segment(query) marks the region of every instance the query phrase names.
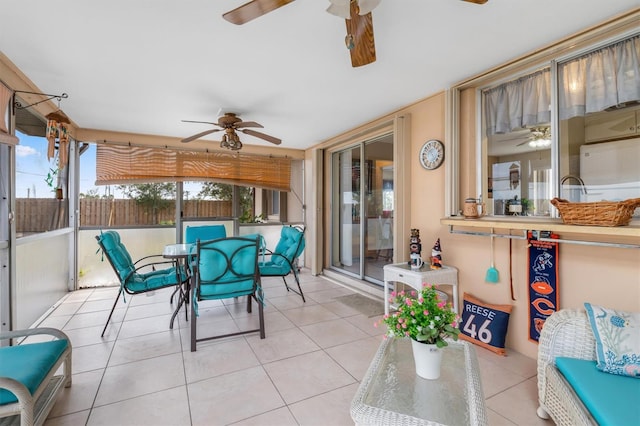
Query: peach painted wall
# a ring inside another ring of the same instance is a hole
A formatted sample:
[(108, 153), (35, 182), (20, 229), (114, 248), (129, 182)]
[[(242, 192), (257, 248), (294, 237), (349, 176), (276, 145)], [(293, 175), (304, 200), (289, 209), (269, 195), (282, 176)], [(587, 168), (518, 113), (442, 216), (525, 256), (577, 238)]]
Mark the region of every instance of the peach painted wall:
[[(448, 227), (439, 223), (445, 212), (445, 173), (447, 164), (431, 172), (420, 167), (418, 154), (421, 147), (428, 139), (439, 139), (445, 143), (447, 156), (450, 152), (450, 141), (444, 140), (445, 118), (444, 93), (440, 93), (401, 109), (398, 114), (411, 113), (411, 158), (408, 164), (400, 165), (410, 167), (411, 189), (410, 194), (398, 194), (410, 198), (410, 227), (419, 229), (425, 258), (430, 255), (430, 250), (437, 238), (441, 239), (443, 263), (459, 268), (459, 296), (466, 292), (492, 303), (513, 305), (506, 346), (535, 359), (538, 345), (528, 340), (528, 308), (527, 249), (525, 241), (512, 240), (512, 273), (510, 277), (509, 241), (501, 238), (495, 239), (495, 264), (500, 276), (499, 282), (495, 284), (486, 283), (484, 278), (491, 261), (489, 255), (490, 239), (486, 237), (450, 234)], [(640, 249), (622, 249), (564, 244), (559, 246), (560, 266), (559, 276), (560, 290), (560, 308), (582, 308), (585, 301), (625, 310), (640, 311)], [(460, 167), (460, 195), (462, 199), (473, 194), (475, 187), (475, 113), (472, 107), (463, 107), (460, 122), (466, 124), (461, 128)], [(473, 104), (473, 92), (462, 93), (463, 104)], [(514, 297), (512, 301), (510, 281), (513, 281)], [(407, 235), (399, 237), (407, 244)], [(571, 240), (571, 235), (562, 236)], [(399, 262), (407, 259), (395, 259)]]
[[(428, 256), (436, 239), (441, 238), (443, 263), (459, 268), (459, 283), (460, 299), (466, 291), (488, 302), (513, 305), (507, 337), (507, 346), (532, 358), (536, 358), (537, 344), (528, 340), (528, 258), (526, 241), (512, 240), (511, 269), (515, 300), (511, 299), (509, 241), (502, 238), (495, 238), (495, 265), (499, 272), (499, 283), (491, 284), (484, 282), (486, 271), (490, 264), (490, 239), (486, 237), (450, 234), (447, 226), (440, 225), (440, 220), (443, 216), (445, 195), (445, 166), (430, 172), (422, 168), (418, 160), (419, 149), (426, 140), (434, 138), (443, 140), (449, 153), (449, 141), (444, 141), (444, 93), (429, 98), (406, 109), (412, 114), (411, 157), (410, 165), (412, 182), (411, 201), (411, 227), (420, 229), (424, 257)], [(582, 308), (584, 301), (630, 311), (640, 311), (640, 250), (561, 244), (559, 248), (559, 295), (561, 308)], [(460, 123), (470, 123), (461, 130), (461, 138), (466, 140), (461, 147), (460, 197), (471, 196), (475, 183), (475, 137), (473, 130), (475, 122), (472, 111), (463, 111)], [(571, 234), (562, 236), (571, 240)]]

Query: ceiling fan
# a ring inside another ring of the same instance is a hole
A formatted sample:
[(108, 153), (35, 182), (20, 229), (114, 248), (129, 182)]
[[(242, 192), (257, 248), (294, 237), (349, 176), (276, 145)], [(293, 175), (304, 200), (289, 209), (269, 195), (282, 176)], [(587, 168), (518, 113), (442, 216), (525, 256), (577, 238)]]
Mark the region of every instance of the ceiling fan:
[(542, 126), (540, 127), (533, 127), (529, 129), (530, 133), (528, 136), (527, 140), (516, 145), (519, 146), (527, 144), (531, 147), (536, 148), (548, 147), (551, 143), (551, 130), (549, 126)]
[(234, 113), (226, 113), (219, 117), (217, 122), (210, 122), (186, 120), (182, 120), (183, 122), (211, 124), (219, 127), (201, 132), (181, 140), (181, 142), (186, 143), (190, 142), (212, 133), (220, 131), (226, 132), (222, 137), (220, 147), (236, 151), (242, 149), (242, 144), (236, 132), (237, 131), (262, 139), (277, 145), (281, 144), (281, 140), (272, 136), (246, 128), (248, 127), (263, 128), (262, 125), (253, 121), (244, 121)]
[[(327, 12), (345, 19), (347, 32), (345, 39), (345, 45), (350, 52), (352, 67), (358, 67), (375, 62), (376, 58), (372, 16), (371, 11), (378, 6), (381, 0), (328, 0), (332, 4), (327, 8)], [(295, 0), (252, 0), (224, 14), (223, 18), (234, 24), (241, 25), (290, 3)], [(489, 0), (461, 0), (478, 4), (484, 4)]]
[(525, 145), (527, 145), (532, 148), (545, 148), (550, 146), (552, 137), (550, 126), (537, 126), (535, 127), (530, 127), (514, 131), (510, 133), (504, 133), (492, 135), (489, 140), (489, 144), (506, 145), (513, 147), (519, 147)]

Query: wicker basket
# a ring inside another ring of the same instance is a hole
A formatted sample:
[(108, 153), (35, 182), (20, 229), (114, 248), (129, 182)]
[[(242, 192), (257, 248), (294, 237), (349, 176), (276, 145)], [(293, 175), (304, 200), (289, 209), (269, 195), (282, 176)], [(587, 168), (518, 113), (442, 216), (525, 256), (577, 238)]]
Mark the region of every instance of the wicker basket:
[(629, 199), (621, 202), (612, 202), (604, 201), (596, 202), (574, 203), (568, 201), (560, 198), (555, 198), (550, 201), (559, 211), (562, 219), (565, 224), (605, 226), (615, 226), (628, 225), (633, 215), (636, 208), (640, 206), (640, 198)]

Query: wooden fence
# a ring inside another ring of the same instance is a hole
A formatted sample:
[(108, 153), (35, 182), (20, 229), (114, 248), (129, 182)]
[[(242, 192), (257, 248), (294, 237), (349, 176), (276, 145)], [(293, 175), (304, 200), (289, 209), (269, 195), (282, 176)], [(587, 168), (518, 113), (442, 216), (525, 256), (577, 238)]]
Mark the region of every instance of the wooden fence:
[[(171, 224), (175, 223), (175, 204), (171, 203), (167, 208), (159, 209), (155, 212), (131, 199), (96, 199), (80, 198), (79, 213), (80, 226), (88, 227), (101, 226), (125, 226)], [(18, 235), (25, 235), (57, 229), (66, 226), (68, 200), (32, 198), (18, 198), (16, 202), (16, 228)], [(194, 200), (188, 200), (183, 203), (183, 217), (231, 217), (232, 211), (232, 201)]]

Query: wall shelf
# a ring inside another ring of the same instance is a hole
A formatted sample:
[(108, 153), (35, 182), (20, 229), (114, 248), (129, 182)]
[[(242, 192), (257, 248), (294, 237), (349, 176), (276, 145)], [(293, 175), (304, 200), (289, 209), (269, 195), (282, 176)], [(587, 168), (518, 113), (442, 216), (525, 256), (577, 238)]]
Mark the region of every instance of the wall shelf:
[[(462, 217), (450, 217), (439, 220), (442, 225), (448, 225), (450, 233), (457, 234), (483, 236), (490, 236), (517, 239), (525, 239), (526, 230), (551, 231), (560, 235), (559, 239), (554, 241), (573, 244), (625, 248), (633, 248), (640, 249), (640, 224), (634, 224), (626, 226), (612, 227), (570, 225), (562, 223), (561, 219), (526, 217), (487, 217), (476, 219), (466, 219)], [(572, 238), (566, 238), (567, 234), (571, 234)], [(504, 231), (495, 233), (495, 229)], [(511, 231), (520, 231), (513, 235)]]

